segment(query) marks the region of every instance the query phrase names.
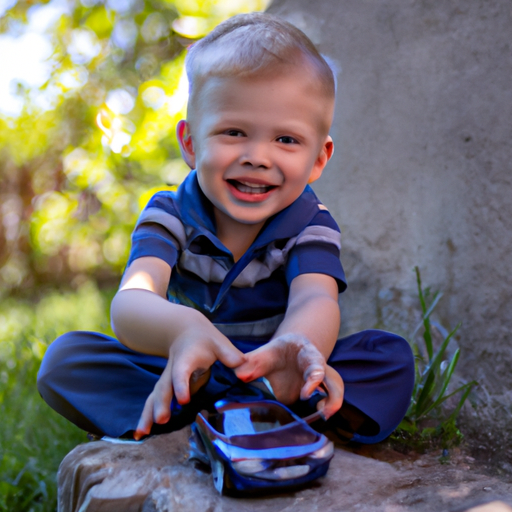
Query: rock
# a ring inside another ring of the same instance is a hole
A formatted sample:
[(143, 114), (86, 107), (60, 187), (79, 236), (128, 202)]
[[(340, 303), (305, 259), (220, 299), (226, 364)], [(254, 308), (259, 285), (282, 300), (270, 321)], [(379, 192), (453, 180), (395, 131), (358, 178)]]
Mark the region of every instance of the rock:
[(503, 502), (499, 501), (494, 501), (489, 503), (482, 505), (477, 506), (467, 510), (466, 512), (512, 512), (512, 508)]
[[(504, 512), (511, 510), (506, 503), (512, 505), (512, 483), (480, 473), (475, 463), (467, 470), (467, 461), (462, 455), (446, 464), (441, 464), (435, 454), (405, 456), (384, 445), (353, 447), (338, 447), (326, 477), (301, 490), (252, 498), (237, 498), (220, 496), (214, 488), (211, 475), (198, 469), (188, 458), (188, 438), (190, 431), (188, 427), (181, 431), (154, 437), (139, 445), (110, 443), (101, 441), (80, 445), (66, 456), (59, 469), (59, 512), (186, 512), (190, 511), (231, 512), (282, 512), (339, 511), (342, 504), (343, 512), (422, 511), (464, 511), (473, 506), (472, 512)], [(494, 502), (484, 506), (496, 508), (481, 508), (480, 503)]]

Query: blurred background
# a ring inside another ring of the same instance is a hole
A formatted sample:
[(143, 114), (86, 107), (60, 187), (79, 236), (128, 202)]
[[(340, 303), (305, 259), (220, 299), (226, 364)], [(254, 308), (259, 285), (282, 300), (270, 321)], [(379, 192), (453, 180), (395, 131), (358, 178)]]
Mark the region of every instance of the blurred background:
[(181, 160), (175, 136), (175, 124), (186, 115), (188, 85), (183, 69), (186, 48), (223, 20), (237, 13), (264, 10), (270, 0), (75, 0), (27, 1), (0, 0), (0, 418), (0, 511), (56, 510), (56, 470), (64, 455), (78, 443), (86, 441), (85, 434), (57, 416), (42, 402), (35, 388), (36, 373), (47, 346), (58, 335), (75, 328), (110, 332), (108, 309), (125, 264), (130, 246), (130, 234), (139, 213), (154, 192), (178, 186), (189, 170)]
[(155, 190), (179, 184), (188, 170), (180, 158), (175, 136), (175, 125), (186, 113), (188, 86), (183, 67), (185, 48), (224, 19), (237, 13), (264, 9), (269, 0), (198, 0), (152, 1), (142, 0), (22, 1), (2, 0), (0, 4), (0, 284), (2, 294), (31, 292), (42, 286), (77, 286), (89, 279), (104, 285), (116, 283), (128, 255), (130, 233), (140, 209)]

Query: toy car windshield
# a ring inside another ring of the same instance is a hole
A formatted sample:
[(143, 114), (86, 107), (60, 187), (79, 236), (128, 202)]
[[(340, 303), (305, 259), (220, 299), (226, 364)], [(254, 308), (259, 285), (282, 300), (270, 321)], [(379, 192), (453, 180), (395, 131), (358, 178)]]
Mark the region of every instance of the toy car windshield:
[(240, 403), (221, 401), (216, 403), (217, 414), (199, 413), (192, 427), (191, 445), (193, 457), (211, 466), (215, 486), (220, 493), (227, 489), (248, 492), (263, 489), (280, 488), (305, 484), (325, 474), (334, 452), (332, 443), (323, 435), (312, 429), (306, 421), (313, 421), (320, 417), (320, 412), (302, 420), (280, 403), (266, 400), (256, 402)]

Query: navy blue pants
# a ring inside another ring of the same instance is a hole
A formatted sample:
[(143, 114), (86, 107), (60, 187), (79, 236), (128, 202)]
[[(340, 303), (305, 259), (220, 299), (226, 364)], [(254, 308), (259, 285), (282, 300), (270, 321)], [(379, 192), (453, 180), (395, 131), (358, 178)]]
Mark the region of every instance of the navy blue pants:
[[(44, 358), (38, 376), (38, 389), (44, 400), (59, 413), (84, 430), (97, 434), (119, 437), (135, 429), (147, 398), (165, 367), (166, 359), (133, 351), (115, 339), (98, 333), (79, 331), (63, 335), (50, 345)], [(409, 344), (400, 336), (377, 330), (366, 330), (338, 340), (328, 363), (338, 371), (345, 384), (344, 406), (363, 413), (375, 427), (355, 432), (353, 440), (364, 443), (375, 443), (389, 436), (403, 418), (409, 405), (414, 381), (414, 362)], [(198, 411), (211, 408), (215, 400), (238, 393), (241, 384), (232, 371), (218, 362), (213, 366), (210, 381), (183, 407), (173, 400), (171, 421), (166, 425), (155, 425), (152, 433), (168, 432), (179, 429), (193, 421)], [(248, 340), (232, 340), (235, 346), (245, 353), (262, 345)]]

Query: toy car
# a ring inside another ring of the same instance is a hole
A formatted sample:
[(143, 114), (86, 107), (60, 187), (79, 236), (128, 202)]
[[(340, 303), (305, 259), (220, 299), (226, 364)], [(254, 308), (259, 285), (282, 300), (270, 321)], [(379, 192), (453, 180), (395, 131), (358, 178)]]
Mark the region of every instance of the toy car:
[(192, 426), (191, 449), (191, 457), (211, 466), (215, 488), (222, 494), (225, 490), (233, 491), (250, 492), (302, 485), (324, 475), (327, 471), (334, 452), (333, 444), (327, 438), (310, 427), (308, 423), (320, 418), (322, 413), (316, 413), (302, 420), (279, 402), (268, 400), (240, 403), (221, 400), (215, 404), (217, 414), (199, 413)]

